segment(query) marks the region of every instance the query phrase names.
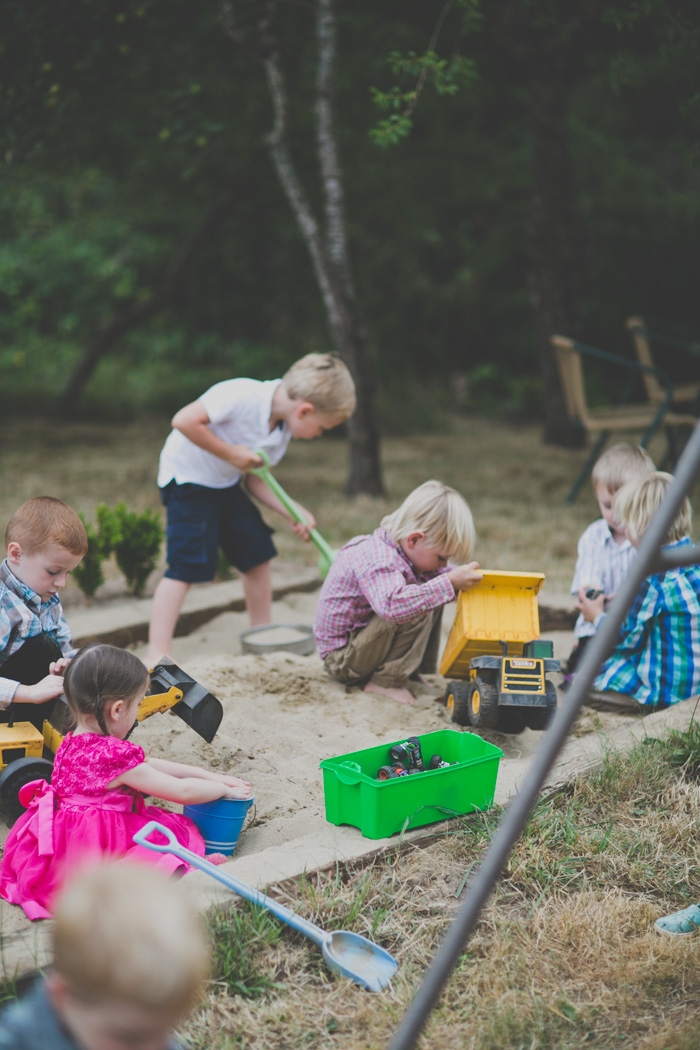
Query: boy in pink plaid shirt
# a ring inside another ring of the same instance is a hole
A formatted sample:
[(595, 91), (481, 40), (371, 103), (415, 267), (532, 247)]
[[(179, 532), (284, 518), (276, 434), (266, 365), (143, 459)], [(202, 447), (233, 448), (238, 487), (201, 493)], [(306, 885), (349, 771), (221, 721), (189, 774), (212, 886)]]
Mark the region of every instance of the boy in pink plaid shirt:
[[(414, 700), (408, 688), (408, 680), (435, 671), (443, 606), (454, 599), (458, 591), (469, 588), (483, 578), (476, 562), (469, 560), (475, 543), (474, 521), (466, 501), (454, 490), (433, 479), (416, 488), (394, 513), (384, 518), (373, 534), (355, 537), (338, 552), (320, 593), (314, 628), (318, 651), (333, 679), (409, 704)], [(461, 563), (456, 566), (447, 565), (450, 557)]]

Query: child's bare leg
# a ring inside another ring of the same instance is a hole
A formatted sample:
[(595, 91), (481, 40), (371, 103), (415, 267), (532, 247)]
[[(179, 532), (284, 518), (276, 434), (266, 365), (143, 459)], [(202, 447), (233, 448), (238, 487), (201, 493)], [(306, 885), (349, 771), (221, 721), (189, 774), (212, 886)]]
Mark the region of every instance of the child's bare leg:
[(271, 562), (267, 561), (242, 574), (242, 579), (247, 608), (251, 626), (257, 626), (269, 624), (271, 620), (272, 592), (271, 575)]
[(154, 594), (149, 631), (149, 643), (146, 660), (147, 665), (152, 668), (161, 656), (170, 656), (171, 645), (181, 608), (191, 584), (164, 576), (157, 586)]

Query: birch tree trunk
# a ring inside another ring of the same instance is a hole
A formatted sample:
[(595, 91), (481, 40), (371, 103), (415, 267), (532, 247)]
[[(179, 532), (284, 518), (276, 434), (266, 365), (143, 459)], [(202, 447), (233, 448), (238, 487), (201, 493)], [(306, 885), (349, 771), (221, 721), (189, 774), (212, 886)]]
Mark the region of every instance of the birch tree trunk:
[[(288, 94), (273, 27), (276, 0), (268, 0), (259, 28), (260, 53), (272, 105), (273, 123), (266, 140), (272, 163), (307, 247), (325, 309), (332, 346), (351, 371), (357, 390), (357, 410), (348, 423), (350, 466), (345, 488), (347, 494), (383, 495), (378, 432), (374, 402), (375, 381), (364, 328), (353, 283), (347, 240), (342, 175), (337, 145), (333, 109), (333, 92), (337, 54), (334, 0), (318, 0), (316, 25), (318, 56), (315, 101), (317, 159), (322, 198), (323, 222), (318, 218), (302, 183), (291, 155), (288, 118)], [(224, 30), (236, 41), (230, 0), (222, 0), (221, 20)]]

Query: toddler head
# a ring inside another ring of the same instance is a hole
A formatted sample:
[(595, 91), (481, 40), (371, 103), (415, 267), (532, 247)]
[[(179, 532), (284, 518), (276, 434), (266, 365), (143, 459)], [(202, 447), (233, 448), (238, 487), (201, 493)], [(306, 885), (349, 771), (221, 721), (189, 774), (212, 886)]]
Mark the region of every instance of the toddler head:
[(5, 537), (9, 567), (19, 580), (46, 600), (56, 594), (65, 584), (70, 573), (79, 563), (87, 552), (88, 542), (85, 527), (76, 512), (60, 500), (50, 497), (37, 497), (24, 502), (7, 525)]
[(64, 677), (64, 691), (71, 712), (76, 723), (90, 725), (95, 722), (103, 734), (124, 738), (133, 724), (136, 714), (136, 708), (148, 688), (149, 674), (142, 662), (131, 652), (107, 644), (96, 643), (85, 646), (69, 664)]
[[(322, 429), (328, 429), (345, 421), (353, 414), (356, 406), (356, 395), (354, 382), (348, 369), (338, 356), (328, 354), (309, 353), (294, 363), (283, 376), (282, 383), (289, 398), (293, 401), (309, 403), (316, 417), (321, 417), (325, 422)], [(294, 436), (307, 436), (305, 433)]]
[(54, 965), (47, 979), (47, 991), (61, 1020), (80, 1046), (88, 1050), (166, 1050), (171, 1029), (194, 1005), (208, 971), (208, 948), (199, 918), (183, 887), (149, 866), (122, 861), (84, 869), (76, 875), (57, 899), (53, 935)]
[[(455, 490), (434, 479), (426, 482), (410, 493), (396, 511), (382, 519), (381, 525), (388, 530), (393, 540), (401, 546), (414, 566), (421, 571), (428, 571), (444, 565), (450, 557), (458, 563), (466, 563), (470, 561), (476, 540), (475, 529), (471, 512), (464, 498)], [(425, 554), (430, 564), (425, 564)]]
[[(626, 533), (633, 545), (637, 548), (655, 513), (662, 502), (673, 480), (673, 476), (665, 472), (658, 471), (629, 482), (616, 494), (614, 502), (614, 513), (624, 525)], [(689, 535), (692, 521), (692, 512), (690, 503), (687, 497), (683, 501), (677, 516), (668, 532), (665, 543), (673, 543)]]
[(615, 517), (613, 510), (613, 500), (616, 492), (629, 482), (647, 475), (655, 470), (654, 464), (646, 450), (641, 447), (620, 443), (611, 447), (595, 463), (592, 473), (592, 483), (602, 516), (607, 523), (614, 537), (620, 541), (624, 536), (624, 531), (620, 523)]

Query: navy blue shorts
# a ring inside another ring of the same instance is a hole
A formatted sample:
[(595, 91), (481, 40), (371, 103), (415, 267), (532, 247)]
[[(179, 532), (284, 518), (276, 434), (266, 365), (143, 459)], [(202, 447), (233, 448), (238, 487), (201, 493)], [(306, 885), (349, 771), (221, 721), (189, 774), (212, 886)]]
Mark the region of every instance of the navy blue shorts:
[(189, 583), (212, 581), (216, 573), (218, 550), (220, 546), (229, 563), (241, 572), (245, 573), (276, 556), (277, 551), (271, 539), (273, 531), (264, 521), (257, 507), (248, 496), (241, 483), (222, 489), (214, 489), (190, 483), (179, 485), (172, 480), (161, 492), (161, 499), (167, 510), (167, 554), (168, 568), (165, 573), (166, 577)]

